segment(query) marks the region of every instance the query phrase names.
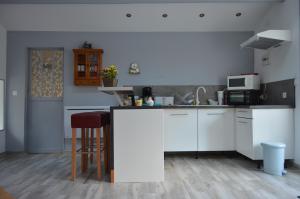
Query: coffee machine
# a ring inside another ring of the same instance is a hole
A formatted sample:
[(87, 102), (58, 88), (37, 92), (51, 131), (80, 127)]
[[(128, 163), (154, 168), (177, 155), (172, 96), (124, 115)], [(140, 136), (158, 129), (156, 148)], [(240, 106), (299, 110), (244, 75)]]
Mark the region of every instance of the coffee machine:
[(151, 97), (153, 98), (152, 93), (152, 88), (150, 87), (144, 87), (142, 90), (142, 96), (144, 103), (145, 103), (148, 98)]

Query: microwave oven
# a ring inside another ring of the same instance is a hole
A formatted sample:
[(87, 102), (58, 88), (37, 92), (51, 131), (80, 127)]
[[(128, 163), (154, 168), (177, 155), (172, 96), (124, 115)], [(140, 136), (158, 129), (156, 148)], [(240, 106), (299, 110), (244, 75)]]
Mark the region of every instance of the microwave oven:
[(230, 76), (227, 77), (227, 90), (259, 90), (260, 88), (260, 79), (258, 75), (251, 74), (251, 75)]
[(234, 90), (232, 91), (227, 91), (227, 104), (230, 105), (258, 105), (260, 101), (259, 99), (260, 93), (258, 90)]

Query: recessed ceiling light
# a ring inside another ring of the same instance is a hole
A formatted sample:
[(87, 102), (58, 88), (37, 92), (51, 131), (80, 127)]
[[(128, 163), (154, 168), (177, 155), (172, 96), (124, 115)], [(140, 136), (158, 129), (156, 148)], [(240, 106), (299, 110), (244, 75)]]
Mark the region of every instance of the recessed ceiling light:
[(200, 17), (202, 18), (206, 15), (204, 13), (200, 13), (199, 16)]
[(241, 12), (237, 12), (235, 15), (237, 17), (239, 17), (243, 14)]
[(165, 13), (163, 14), (162, 15), (163, 18), (167, 18), (168, 16), (169, 15)]
[(132, 16), (132, 14), (131, 13), (127, 13), (126, 16), (127, 18), (131, 18)]

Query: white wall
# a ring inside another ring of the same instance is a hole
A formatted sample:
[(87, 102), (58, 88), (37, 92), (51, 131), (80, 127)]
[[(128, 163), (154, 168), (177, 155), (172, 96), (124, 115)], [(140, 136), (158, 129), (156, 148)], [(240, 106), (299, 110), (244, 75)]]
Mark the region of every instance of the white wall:
[[(283, 45), (283, 46), (267, 51), (255, 50), (255, 72), (261, 73), (260, 74), (263, 82), (270, 82), (294, 78), (297, 78), (296, 82), (300, 81), (299, 80), (300, 69), (299, 64), (299, 54), (300, 56), (299, 47), (299, 0), (287, 0), (281, 4), (275, 4), (268, 12), (258, 25), (256, 31), (258, 32), (269, 29), (290, 29), (292, 33), (292, 42)], [(295, 133), (296, 137), (295, 141), (296, 163), (300, 164), (300, 127), (299, 123), (300, 115), (300, 87), (296, 85), (296, 92), (295, 127)], [(270, 59), (270, 65), (264, 67), (261, 62), (262, 57), (265, 53), (269, 53)]]

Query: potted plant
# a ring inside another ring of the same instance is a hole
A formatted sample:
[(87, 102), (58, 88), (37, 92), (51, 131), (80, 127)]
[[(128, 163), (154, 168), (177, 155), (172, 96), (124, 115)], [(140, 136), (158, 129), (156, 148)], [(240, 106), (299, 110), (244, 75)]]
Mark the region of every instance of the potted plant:
[(112, 87), (117, 86), (118, 80), (116, 78), (118, 74), (118, 69), (116, 65), (109, 65), (109, 66), (104, 68), (101, 73), (103, 81), (103, 85), (106, 87)]

